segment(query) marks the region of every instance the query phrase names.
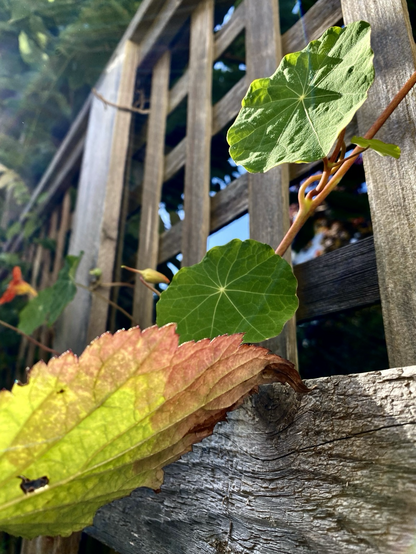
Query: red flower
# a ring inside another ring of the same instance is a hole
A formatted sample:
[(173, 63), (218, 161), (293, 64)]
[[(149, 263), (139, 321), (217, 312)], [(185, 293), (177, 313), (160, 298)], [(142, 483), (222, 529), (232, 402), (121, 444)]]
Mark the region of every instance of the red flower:
[(22, 279), (22, 275), (20, 267), (15, 266), (12, 271), (12, 279), (9, 284), (8, 287), (0, 299), (0, 305), (7, 303), (12, 301), (16, 295), (23, 295), (28, 294), (32, 296), (37, 296), (37, 292), (25, 281)]

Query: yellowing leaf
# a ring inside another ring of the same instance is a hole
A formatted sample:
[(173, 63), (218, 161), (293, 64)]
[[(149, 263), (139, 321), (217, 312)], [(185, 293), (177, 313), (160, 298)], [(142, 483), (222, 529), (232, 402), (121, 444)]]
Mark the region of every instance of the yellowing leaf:
[(138, 328), (102, 336), (94, 341), (79, 358), (68, 352), (46, 364), (40, 361), (31, 370), (28, 385), (15, 384), (12, 391), (0, 391), (0, 530), (30, 538), (39, 535), (67, 535), (90, 524), (96, 510), (104, 504), (128, 494), (137, 487), (144, 486), (159, 489), (163, 479), (162, 468), (189, 450), (192, 444), (211, 434), (215, 424), (224, 418), (227, 411), (237, 407), (246, 395), (255, 391), (258, 384), (278, 381), (288, 383), (299, 392), (308, 392), (293, 365), (263, 348), (241, 343), (242, 335), (222, 336), (211, 341), (189, 342), (179, 346), (173, 324), (161, 328), (153, 327), (142, 331)]

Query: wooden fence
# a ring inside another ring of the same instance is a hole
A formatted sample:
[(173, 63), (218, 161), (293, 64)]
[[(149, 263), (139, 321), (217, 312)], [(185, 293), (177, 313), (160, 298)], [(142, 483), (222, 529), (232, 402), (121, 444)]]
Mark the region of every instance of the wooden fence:
[[(416, 552), (415, 368), (416, 276), (414, 256), (416, 188), (416, 102), (412, 91), (377, 136), (402, 147), (402, 158), (398, 161), (366, 153), (364, 163), (375, 236), (295, 267), (300, 299), (298, 322), (345, 309), (381, 301), (391, 369), (355, 376), (317, 379), (315, 392), (301, 399), (283, 387), (267, 387), (216, 429), (216, 434), (166, 471), (167, 479), (160, 495), (141, 490), (100, 510), (89, 533), (123, 553), (249, 553)], [(217, 34), (213, 32), (214, 0), (144, 0), (96, 87), (101, 96), (121, 106), (133, 106), (136, 86), (152, 75), (142, 190), (142, 211), (137, 268), (154, 267), (182, 251), (184, 266), (199, 262), (205, 253), (208, 234), (249, 211), (251, 237), (276, 246), (289, 226), (288, 193), (290, 182), (310, 169), (306, 164), (281, 166), (263, 175), (243, 175), (213, 197), (209, 196), (211, 139), (235, 118), (250, 80), (272, 74), (284, 54), (305, 47), (305, 28), (308, 41), (317, 38), (331, 25), (362, 19), (370, 21), (377, 79), (354, 125), (362, 135), (415, 69), (415, 50), (405, 0), (319, 0), (295, 26), (280, 36), (278, 0), (244, 0)], [(41, 209), (43, 214), (63, 198), (44, 230), (45, 235), (59, 240), (53, 269), (39, 246), (25, 254), (34, 264), (33, 274), (49, 281), (62, 261), (64, 236), (71, 227), (69, 252), (75, 254), (85, 251), (77, 279), (88, 287), (90, 269), (100, 267), (104, 282), (112, 281), (123, 220), (122, 199), (132, 111), (106, 107), (99, 98), (91, 96), (77, 119), (25, 211), (34, 209), (36, 198), (45, 191), (49, 194)], [(59, 322), (54, 348), (82, 351), (87, 342), (107, 329), (108, 304), (81, 289)], [(212, 106), (212, 65), (244, 29), (247, 73), (222, 99)], [(185, 166), (184, 219), (159, 236), (159, 206), (163, 184)], [(186, 137), (167, 155), (163, 152), (167, 117), (187, 97)], [(175, 50), (170, 47), (179, 31), (189, 25), (189, 66), (181, 78), (169, 89), (169, 74)], [(137, 283), (134, 293), (133, 318), (143, 326), (152, 325), (153, 295)], [(268, 346), (291, 360), (296, 360), (295, 321), (291, 321), (279, 337), (270, 341)], [(76, 207), (71, 226), (68, 193), (76, 167), (80, 167)], [(11, 251), (19, 247), (19, 238), (10, 245)], [(50, 273), (39, 272), (41, 262)], [(108, 288), (99, 292), (109, 299)]]

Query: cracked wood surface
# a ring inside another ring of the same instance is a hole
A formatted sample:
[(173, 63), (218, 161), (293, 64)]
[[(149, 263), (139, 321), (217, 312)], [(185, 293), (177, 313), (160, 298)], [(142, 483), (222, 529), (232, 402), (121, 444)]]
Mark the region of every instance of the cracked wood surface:
[(238, 410), (230, 414), (227, 421), (216, 426), (214, 435), (193, 447), (193, 451), (165, 470), (165, 482), (159, 495), (147, 489), (137, 489), (131, 496), (101, 509), (87, 532), (124, 554), (151, 552), (159, 554), (293, 554), (374, 553), (412, 552), (415, 544), (416, 496), (416, 366), (306, 381), (314, 390), (308, 395), (300, 397), (284, 386), (263, 387)]

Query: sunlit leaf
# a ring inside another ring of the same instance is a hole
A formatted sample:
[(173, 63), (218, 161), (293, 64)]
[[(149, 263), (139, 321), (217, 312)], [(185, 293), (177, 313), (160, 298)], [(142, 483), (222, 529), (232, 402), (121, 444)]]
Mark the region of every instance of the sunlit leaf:
[(380, 140), (376, 139), (366, 139), (363, 137), (353, 136), (351, 139), (351, 143), (359, 146), (363, 148), (367, 148), (368, 147), (372, 149), (377, 153), (382, 156), (389, 156), (399, 160), (401, 153), (400, 148), (396, 145), (384, 142)]
[(36, 329), (44, 324), (52, 325), (54, 323), (65, 308), (74, 299), (77, 289), (74, 280), (76, 271), (82, 255), (78, 256), (67, 256), (65, 262), (63, 269), (59, 273), (57, 281), (52, 286), (40, 291), (37, 297), (30, 301), (24, 309), (19, 313), (19, 329), (25, 333), (30, 335)]
[(270, 246), (251, 240), (241, 241), (236, 239), (223, 246), (213, 247), (199, 264), (181, 269), (174, 277), (171, 284), (162, 294), (157, 304), (157, 325), (175, 322), (182, 341), (210, 338), (226, 333), (245, 333), (244, 342), (259, 342), (279, 334), (285, 324), (294, 314), (298, 306), (296, 294), (297, 282), (290, 266), (285, 260), (275, 254)]
[(256, 390), (257, 385), (276, 381), (288, 383), (299, 392), (308, 392), (293, 365), (263, 348), (241, 344), (241, 335), (219, 337), (213, 341), (189, 342), (179, 347), (174, 324), (162, 328), (152, 327), (142, 332), (137, 328), (104, 335), (94, 341), (79, 358), (68, 352), (48, 363), (40, 362), (30, 371), (29, 383), (23, 387), (16, 383), (11, 392), (0, 391), (0, 530), (30, 538), (39, 535), (67, 535), (90, 524), (96, 510), (104, 504), (128, 494), (137, 487), (144, 486), (159, 489), (163, 479), (162, 468), (189, 450), (192, 444), (211, 434), (215, 424), (224, 418), (227, 411), (238, 406), (246, 395)]
[(254, 80), (242, 102), (242, 108), (235, 122), (228, 132), (227, 139), (230, 145), (230, 154), (235, 162), (242, 165), (250, 172), (264, 172), (279, 164), (287, 162), (309, 162), (319, 160), (328, 154), (339, 133), (350, 121), (367, 96), (367, 91), (374, 79), (373, 53), (370, 47), (370, 25), (363, 21), (357, 21), (343, 28), (333, 27), (327, 30), (319, 40), (313, 41), (302, 51), (286, 55), (275, 73), (269, 78)]

